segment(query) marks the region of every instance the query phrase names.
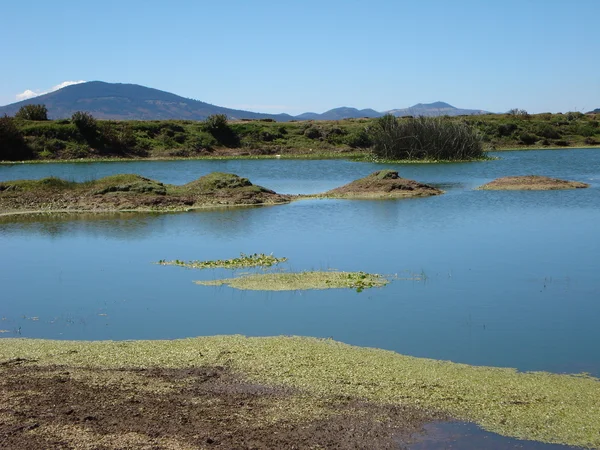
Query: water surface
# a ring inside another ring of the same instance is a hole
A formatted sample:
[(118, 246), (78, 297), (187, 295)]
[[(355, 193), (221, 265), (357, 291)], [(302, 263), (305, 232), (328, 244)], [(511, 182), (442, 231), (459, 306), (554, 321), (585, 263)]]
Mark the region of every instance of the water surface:
[[(589, 150), (502, 152), (500, 160), (475, 163), (383, 165), (342, 161), (239, 160), (16, 165), (0, 166), (0, 180), (54, 176), (75, 180), (88, 180), (116, 173), (136, 173), (168, 183), (183, 184), (212, 171), (232, 172), (283, 193), (314, 193), (333, 188), (383, 168), (397, 168), (402, 176), (442, 186), (448, 193), (438, 197), (391, 201), (307, 200), (279, 206), (148, 215), (130, 214), (4, 218), (0, 220), (0, 286), (0, 328), (4, 337), (18, 336), (69, 339), (161, 339), (232, 333), (259, 336), (287, 334), (328, 337), (355, 345), (378, 347), (413, 355), (459, 362), (561, 372), (589, 372), (600, 376), (600, 327), (596, 326), (600, 311), (600, 238), (600, 151)], [(241, 253), (263, 252), (290, 258), (285, 270), (331, 269), (361, 270), (399, 277), (386, 287), (357, 293), (349, 290), (281, 292), (256, 292), (194, 285), (193, 280), (227, 277), (240, 273), (229, 270), (191, 270), (152, 264), (160, 259), (217, 259), (237, 256)], [(499, 176), (541, 174), (591, 183), (589, 190), (525, 192), (478, 191), (474, 188)]]

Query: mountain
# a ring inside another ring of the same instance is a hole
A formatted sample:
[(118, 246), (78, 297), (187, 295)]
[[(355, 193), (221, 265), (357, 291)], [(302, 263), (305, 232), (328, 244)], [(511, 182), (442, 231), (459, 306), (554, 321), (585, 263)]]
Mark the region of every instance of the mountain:
[(13, 115), (23, 106), (29, 104), (45, 104), (49, 113), (49, 118), (53, 119), (70, 117), (75, 111), (85, 111), (100, 119), (137, 120), (155, 120), (174, 119), (203, 120), (211, 114), (225, 114), (231, 119), (272, 119), (280, 121), (292, 120), (292, 116), (285, 114), (265, 114), (225, 108), (186, 98), (167, 92), (134, 84), (109, 83), (97, 81), (83, 83), (69, 86), (56, 91), (9, 105), (0, 108), (0, 115)]
[(5, 106), (0, 107), (0, 117), (5, 114), (12, 116), (23, 106), (29, 104), (45, 104), (48, 109), (50, 119), (69, 118), (75, 111), (86, 111), (98, 119), (137, 120), (163, 120), (168, 119), (203, 120), (211, 114), (225, 114), (231, 119), (271, 119), (284, 122), (291, 120), (340, 120), (348, 118), (380, 117), (388, 113), (397, 116), (431, 116), (450, 115), (448, 116), (486, 114), (483, 110), (460, 109), (443, 102), (424, 104), (420, 103), (408, 108), (379, 112), (372, 109), (361, 109), (343, 107), (332, 109), (321, 114), (309, 112), (294, 117), (287, 114), (266, 114), (225, 108), (200, 101), (186, 98), (167, 92), (134, 84), (109, 83), (98, 81), (92, 81), (68, 86), (56, 91)]
[(366, 117), (370, 118), (383, 116), (384, 114), (371, 109), (367, 109), (359, 110), (355, 108), (345, 107), (340, 107), (325, 112), (321, 114), (309, 112), (295, 116), (295, 119), (302, 120), (340, 120), (348, 118), (362, 118)]
[(587, 114), (600, 114), (600, 108), (597, 108), (593, 110), (586, 113)]
[(441, 116), (446, 115), (450, 116), (469, 115), (489, 114), (489, 112), (481, 110), (461, 109), (453, 106), (447, 103), (438, 101), (433, 103), (427, 104), (419, 103), (408, 108), (391, 110), (386, 112), (398, 117), (407, 116)]
[(461, 109), (443, 102), (436, 102), (428, 104), (420, 103), (408, 108), (401, 109), (397, 109), (381, 112), (370, 109), (359, 110), (355, 108), (344, 107), (333, 109), (321, 114), (311, 112), (298, 115), (294, 119), (301, 120), (340, 120), (349, 118), (380, 117), (386, 114), (392, 114), (398, 117), (407, 116), (439, 116), (446, 115), (450, 116), (469, 115), (489, 114), (489, 112), (481, 110)]

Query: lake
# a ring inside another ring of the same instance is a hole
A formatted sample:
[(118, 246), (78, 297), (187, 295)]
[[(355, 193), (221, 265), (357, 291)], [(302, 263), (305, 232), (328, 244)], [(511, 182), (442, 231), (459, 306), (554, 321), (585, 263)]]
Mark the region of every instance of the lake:
[[(11, 217), (0, 218), (0, 320), (0, 336), (63, 339), (166, 339), (219, 334), (242, 334), (251, 336), (292, 335), (328, 337), (351, 344), (389, 349), (405, 354), (475, 364), (557, 372), (586, 372), (600, 376), (600, 233), (600, 150), (548, 150), (495, 153), (499, 160), (470, 163), (438, 164), (378, 164), (346, 161), (242, 160), (0, 165), (0, 180), (56, 176), (81, 182), (117, 173), (137, 173), (166, 183), (183, 184), (213, 171), (232, 172), (281, 193), (319, 193), (385, 168), (397, 169), (401, 176), (442, 187), (447, 194), (430, 198), (376, 201), (330, 200), (301, 200), (287, 205), (163, 214), (132, 214)], [(278, 292), (239, 291), (228, 287), (198, 286), (192, 281), (228, 277), (243, 272), (222, 269), (196, 270), (155, 265), (159, 259), (202, 260), (236, 257), (241, 253), (265, 252), (289, 259), (281, 267), (289, 270), (332, 269), (379, 273), (394, 277), (389, 285), (381, 289)], [(591, 188), (566, 191), (478, 191), (473, 189), (500, 176), (536, 174), (587, 182)]]

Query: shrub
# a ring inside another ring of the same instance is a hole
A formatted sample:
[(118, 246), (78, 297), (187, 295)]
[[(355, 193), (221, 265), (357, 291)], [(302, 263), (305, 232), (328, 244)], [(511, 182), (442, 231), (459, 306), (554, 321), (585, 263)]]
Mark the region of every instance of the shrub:
[(75, 125), (81, 134), (85, 138), (89, 141), (90, 140), (94, 140), (96, 137), (98, 129), (97, 121), (90, 113), (79, 111), (72, 114), (71, 120)]
[(239, 144), (239, 137), (232, 128), (228, 124), (227, 116), (224, 114), (215, 114), (207, 117), (207, 118), (204, 124), (204, 129), (214, 137), (217, 141), (223, 145), (231, 147), (238, 146)]
[(363, 130), (353, 132), (346, 136), (346, 142), (350, 147), (355, 148), (366, 148), (371, 147), (373, 143), (370, 136), (365, 129), (361, 129)]
[(509, 122), (510, 123), (505, 123), (498, 125), (497, 132), (498, 137), (509, 136), (518, 129), (518, 127), (515, 123)]
[(525, 145), (531, 145), (535, 143), (538, 139), (539, 138), (535, 135), (531, 134), (532, 133), (523, 132), (520, 136), (520, 141)]
[(506, 113), (509, 115), (516, 116), (522, 118), (528, 118), (530, 117), (528, 112), (526, 110), (517, 108), (513, 108)]
[(557, 139), (561, 137), (560, 133), (555, 128), (550, 125), (546, 124), (542, 124), (537, 127), (537, 128), (535, 132), (538, 136), (549, 139)]
[(132, 128), (126, 123), (101, 122), (99, 129), (99, 140), (103, 150), (107, 152), (124, 153), (138, 153), (137, 140)]
[(305, 136), (310, 139), (318, 139), (322, 137), (321, 131), (316, 127), (314, 126), (310, 126), (304, 130), (304, 136)]
[(48, 111), (45, 105), (41, 104), (29, 104), (21, 107), (15, 115), (15, 118), (26, 120), (44, 121), (48, 120)]
[(374, 146), (373, 150), (375, 155), (382, 158), (395, 160), (410, 159), (461, 160), (480, 158), (484, 156), (482, 140), (479, 134), (464, 121), (447, 120), (437, 117), (419, 117), (414, 119), (400, 120), (389, 113), (375, 121), (375, 125), (370, 131)]
[(23, 136), (14, 122), (14, 119), (5, 115), (4, 117), (0, 117), (0, 160), (23, 160), (32, 158), (32, 153), (30, 149), (27, 145)]

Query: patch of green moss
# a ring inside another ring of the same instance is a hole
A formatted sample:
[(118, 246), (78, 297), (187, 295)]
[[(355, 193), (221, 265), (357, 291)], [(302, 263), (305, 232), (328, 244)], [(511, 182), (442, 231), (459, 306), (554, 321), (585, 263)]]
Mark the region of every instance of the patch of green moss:
[(248, 275), (234, 278), (206, 281), (196, 281), (197, 285), (216, 286), (227, 285), (236, 289), (249, 290), (259, 290), (278, 291), (346, 288), (355, 289), (359, 292), (366, 288), (381, 287), (389, 282), (386, 278), (380, 275), (361, 272), (315, 271), (307, 271), (296, 273), (273, 273)]

